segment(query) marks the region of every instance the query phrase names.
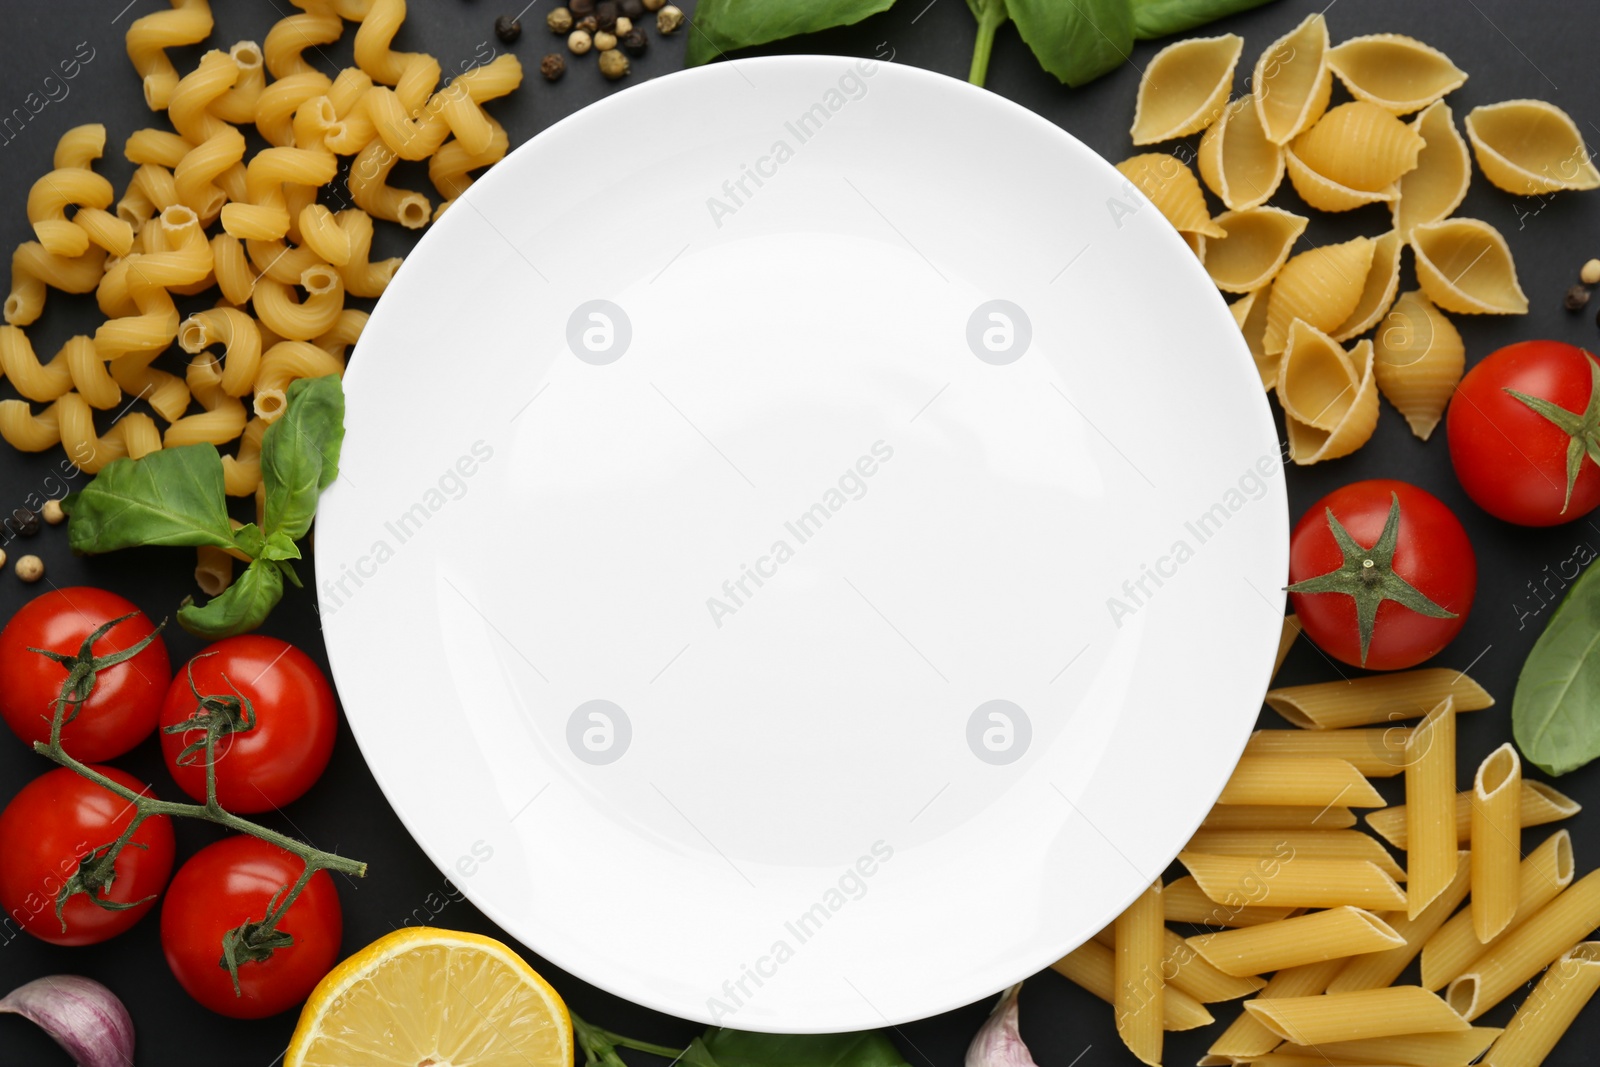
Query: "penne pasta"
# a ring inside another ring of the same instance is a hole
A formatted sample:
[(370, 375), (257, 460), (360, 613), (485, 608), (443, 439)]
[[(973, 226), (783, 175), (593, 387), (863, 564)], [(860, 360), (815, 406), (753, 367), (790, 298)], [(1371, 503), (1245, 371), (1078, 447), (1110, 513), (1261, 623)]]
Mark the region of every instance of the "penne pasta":
[[(1114, 995), (1114, 951), (1090, 940), (1051, 965), (1051, 969), (1107, 1003), (1111, 1003)], [(1167, 989), (1163, 999), (1163, 1026), (1165, 1030), (1187, 1030), (1209, 1025), (1215, 1020), (1203, 1004), (1176, 990)]]
[(1173, 881), (1164, 888), (1163, 899), (1166, 922), (1189, 925), (1224, 928), (1243, 928), (1281, 920), (1294, 913), (1294, 909), (1243, 904), (1220, 904), (1206, 895), (1191, 875)]
[(1485, 1067), (1538, 1067), (1555, 1047), (1580, 1012), (1600, 987), (1600, 943), (1588, 941), (1574, 946), (1552, 964), (1528, 998), (1518, 1009), (1483, 1061)]
[(1426, 668), (1418, 670), (1387, 673), (1358, 678), (1269, 690), (1265, 698), (1267, 705), (1297, 727), (1322, 730), (1381, 724), (1423, 717), (1446, 696), (1452, 697), (1457, 713), (1493, 707), (1494, 699), (1465, 673), (1443, 668)]
[(1293, 645), (1302, 631), (1302, 627), (1296, 615), (1290, 614), (1285, 618), (1277, 652), (1275, 658), (1272, 676), (1276, 677)]
[(194, 574), (197, 586), (208, 596), (218, 596), (233, 583), (233, 558), (226, 550), (210, 545), (202, 545), (197, 548), (197, 560)]
[(1405, 746), (1411, 731), (1404, 725), (1386, 728), (1359, 728), (1337, 731), (1316, 732), (1290, 729), (1255, 730), (1246, 746), (1245, 755), (1275, 756), (1330, 757), (1346, 760), (1366, 777), (1390, 777), (1403, 773), (1405, 762)]
[[(1234, 977), (1216, 969), (1190, 947), (1178, 933), (1164, 928), (1161, 974), (1167, 988), (1179, 990), (1202, 1003), (1225, 1001), (1250, 995), (1264, 986), (1266, 982), (1253, 977)], [(1094, 940), (1105, 947), (1115, 948), (1114, 924), (1096, 934)]]
[[(1574, 816), (1581, 810), (1581, 806), (1546, 783), (1524, 780), (1521, 787), (1520, 812), (1522, 828), (1547, 824)], [(1370, 828), (1396, 848), (1406, 850), (1409, 841), (1406, 829), (1406, 807), (1402, 805), (1368, 813), (1367, 820)], [(1470, 810), (1472, 791), (1457, 793), (1455, 818), (1457, 844), (1464, 845), (1470, 840)]]
[(1165, 951), (1161, 882), (1157, 879), (1114, 921), (1113, 1005), (1117, 1030), (1124, 1043), (1141, 1062), (1159, 1067), (1162, 1056), (1165, 983), (1162, 964)]
[(1228, 100), (1234, 73), (1245, 42), (1240, 36), (1229, 34), (1217, 37), (1180, 40), (1162, 49), (1152, 58), (1142, 74), (1137, 94), (1135, 114), (1130, 132), (1134, 145), (1149, 145), (1197, 133), (1212, 125)]
[(1438, 995), (1416, 986), (1392, 986), (1388, 988), (1289, 998), (1247, 1000), (1245, 1007), (1269, 1030), (1285, 1040), (1302, 1046), (1404, 1035), (1471, 1030), (1468, 1020)]
[(1506, 742), (1482, 762), (1475, 775), (1471, 811), (1471, 869), (1473, 927), (1478, 940), (1486, 944), (1507, 927), (1518, 909), (1519, 895), (1521, 762), (1514, 747)]
[(1355, 830), (1316, 829), (1305, 830), (1230, 830), (1201, 829), (1189, 840), (1186, 850), (1214, 855), (1252, 856), (1263, 858), (1279, 857), (1285, 851), (1297, 859), (1362, 860), (1373, 864), (1396, 880), (1405, 879), (1405, 872), (1376, 839), (1365, 833)]
[(1600, 187), (1600, 174), (1577, 126), (1568, 114), (1550, 103), (1536, 100), (1514, 100), (1473, 109), (1464, 120), (1480, 168), (1486, 177), (1499, 188), (1520, 195), (1536, 195), (1562, 190), (1588, 190)]
[[(1209, 1048), (1209, 1056), (1247, 1059), (1267, 1054), (1281, 1042), (1281, 1037), (1268, 1028), (1247, 1008)], [(1261, 1001), (1312, 996), (1322, 993), (1328, 983), (1344, 964), (1342, 957), (1282, 970), (1274, 975), (1255, 1000)]]
[(1600, 926), (1600, 871), (1594, 871), (1572, 884), (1544, 906), (1501, 936), (1466, 972), (1451, 982), (1444, 994), (1450, 1005), (1468, 1020), (1477, 1018), (1514, 992), (1547, 965)]
[(1346, 761), (1332, 758), (1246, 756), (1241, 759), (1218, 799), (1218, 804), (1378, 807), (1385, 807), (1385, 801), (1357, 770)]
[(1417, 225), (1411, 231), (1410, 243), (1416, 258), (1416, 270), (1419, 283), (1432, 302), (1442, 308), (1464, 314), (1526, 314), (1529, 303), (1518, 282), (1512, 255), (1502, 235), (1491, 225), (1475, 219), (1451, 218), (1437, 222)]
[(1426, 107), (1463, 85), (1468, 77), (1445, 54), (1413, 38), (1395, 34), (1379, 34), (1349, 39), (1328, 52), (1328, 65), (1354, 97), (1397, 115), (1407, 114)]
[(1229, 805), (1219, 804), (1211, 809), (1202, 823), (1202, 828), (1209, 830), (1329, 830), (1346, 829), (1355, 825), (1356, 817), (1347, 807), (1333, 806), (1320, 809), (1308, 806), (1288, 805)]
[(1407, 856), (1408, 892), (1407, 913), (1413, 920), (1449, 886), (1457, 867), (1457, 846), (1451, 829), (1455, 799), (1456, 732), (1453, 699), (1446, 696), (1413, 731), (1406, 744), (1405, 783), (1409, 845)]
[(1374, 914), (1355, 907), (1338, 907), (1255, 927), (1205, 934), (1189, 938), (1186, 942), (1210, 964), (1227, 975), (1251, 976), (1362, 953), (1384, 951), (1404, 944), (1403, 938)]
[(1331, 1063), (1378, 1063), (1399, 1065), (1403, 1067), (1464, 1067), (1478, 1058), (1503, 1032), (1495, 1027), (1472, 1027), (1467, 1029), (1323, 1043), (1313, 1047), (1287, 1043), (1278, 1050), (1287, 1055), (1315, 1055), (1321, 1067), (1327, 1067)]
[[(1518, 869), (1518, 907), (1507, 926), (1490, 944), (1497, 944), (1520, 924), (1536, 913), (1572, 883), (1575, 869), (1570, 835), (1564, 830), (1555, 833), (1523, 859)], [(1470, 968), (1489, 948), (1477, 939), (1471, 904), (1453, 916), (1425, 942), (1421, 955), (1421, 985), (1432, 990), (1442, 989)]]
[(1407, 906), (1407, 893), (1381, 868), (1365, 860), (1328, 859), (1296, 857), (1285, 848), (1278, 857), (1235, 856), (1183, 851), (1178, 857), (1207, 895), (1221, 903), (1251, 903), (1294, 908), (1329, 908), (1349, 905), (1373, 911), (1395, 910)]
[(1459, 852), (1455, 875), (1450, 884), (1416, 919), (1410, 919), (1404, 911), (1387, 912), (1379, 916), (1404, 940), (1403, 944), (1385, 950), (1364, 954), (1350, 960), (1327, 986), (1326, 992), (1338, 992), (1385, 987), (1393, 983), (1422, 950), (1425, 943), (1449, 918), (1466, 897), (1469, 890), (1471, 865), (1465, 852)]

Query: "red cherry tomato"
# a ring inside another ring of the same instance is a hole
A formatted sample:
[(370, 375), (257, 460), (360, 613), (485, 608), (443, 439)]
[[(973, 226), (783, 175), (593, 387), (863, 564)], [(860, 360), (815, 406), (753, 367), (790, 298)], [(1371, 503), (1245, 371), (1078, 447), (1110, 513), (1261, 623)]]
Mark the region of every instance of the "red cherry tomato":
[(185, 747), (204, 740), (205, 731), (198, 727), (170, 734), (165, 729), (194, 719), (198, 703), (189, 681), (206, 697), (247, 697), (256, 719), (251, 729), (223, 734), (217, 742), (216, 780), (218, 800), (225, 809), (243, 814), (279, 808), (298, 798), (319, 778), (331, 755), (338, 725), (334, 693), (317, 665), (302, 651), (276, 638), (248, 634), (222, 640), (203, 651), (174, 676), (161, 713), (162, 747), (167, 767), (180, 788), (200, 802), (205, 800), (205, 762), (202, 750), (181, 764), (178, 760)]
[[(1413, 485), (1393, 480), (1367, 480), (1335, 490), (1310, 507), (1291, 532), (1290, 602), (1307, 634), (1323, 651), (1349, 664), (1380, 670), (1407, 669), (1433, 656), (1454, 638), (1465, 622), (1475, 594), (1477, 576), (1475, 555), (1461, 523), (1440, 500)], [(1376, 607), (1365, 649), (1357, 601)], [(1329, 511), (1354, 543), (1354, 551), (1342, 549), (1327, 516)], [(1393, 535), (1383, 537), (1392, 516), (1398, 519)]]
[(235, 993), (229, 970), (220, 965), (223, 934), (246, 923), (263, 921), (274, 896), (295, 883), (305, 867), (297, 856), (250, 836), (233, 836), (207, 846), (187, 861), (174, 878), (162, 908), (160, 936), (165, 957), (178, 982), (200, 1005), (233, 1018), (265, 1018), (301, 1004), (338, 958), (342, 933), (342, 915), (334, 882), (325, 870), (315, 873), (276, 927), (292, 937), (291, 945), (274, 949), (266, 960), (241, 962), (238, 966), (239, 995)]
[[(115, 860), (111, 886), (101, 891), (103, 899), (135, 906), (113, 911), (94, 904), (83, 892), (71, 896), (58, 919), (55, 910), (58, 893), (90, 852), (115, 841), (133, 820), (134, 808), (128, 801), (65, 767), (41, 775), (22, 789), (0, 813), (0, 906), (18, 925), (40, 939), (57, 945), (86, 945), (100, 942), (126, 931), (150, 910), (172, 872), (175, 844), (170, 819), (161, 815), (145, 819)], [(150, 787), (119, 769), (95, 766), (96, 770), (130, 790), (148, 794)]]
[[(1452, 463), (1461, 486), (1479, 507), (1506, 521), (1529, 526), (1548, 526), (1575, 520), (1600, 506), (1600, 467), (1589, 455), (1589, 441), (1600, 445), (1600, 426), (1579, 426), (1591, 403), (1600, 404), (1592, 389), (1598, 365), (1595, 356), (1575, 346), (1555, 341), (1527, 341), (1501, 348), (1474, 367), (1459, 384), (1448, 412), (1447, 431)], [(1575, 478), (1569, 476), (1568, 449), (1575, 437), (1557, 421), (1579, 428), (1577, 438), (1583, 446)], [(1555, 407), (1544, 415), (1535, 409), (1546, 404)], [(1516, 392), (1533, 400), (1532, 404), (1512, 394)]]
[[(94, 655), (102, 656), (125, 650), (153, 632), (153, 624), (134, 604), (115, 594), (87, 587), (70, 587), (41, 594), (21, 608), (0, 632), (0, 714), (18, 737), (29, 743), (48, 740), (54, 704), (69, 673), (66, 667), (29, 649), (34, 647), (75, 657), (85, 638), (110, 620), (132, 614), (93, 644)], [(62, 747), (78, 759), (91, 762), (107, 760), (128, 752), (153, 731), (171, 676), (167, 649), (159, 636), (132, 658), (98, 672), (92, 692), (75, 717), (62, 730)]]

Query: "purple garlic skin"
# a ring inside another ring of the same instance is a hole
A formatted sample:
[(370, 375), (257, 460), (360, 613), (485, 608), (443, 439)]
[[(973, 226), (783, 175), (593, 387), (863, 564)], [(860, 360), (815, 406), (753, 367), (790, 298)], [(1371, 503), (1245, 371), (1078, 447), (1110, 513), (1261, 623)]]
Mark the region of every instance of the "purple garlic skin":
[(78, 1067), (129, 1067), (133, 1063), (134, 1031), (132, 1020), (122, 1002), (110, 989), (92, 979), (71, 975), (58, 975), (36, 979), (19, 987), (0, 1000), (0, 1013), (14, 1013), (27, 1018), (46, 1032), (71, 1056)]
[(965, 1060), (965, 1067), (1037, 1067), (1030, 1052), (1020, 1035), (1018, 998), (1021, 987), (1020, 982), (1006, 991), (969, 1046)]

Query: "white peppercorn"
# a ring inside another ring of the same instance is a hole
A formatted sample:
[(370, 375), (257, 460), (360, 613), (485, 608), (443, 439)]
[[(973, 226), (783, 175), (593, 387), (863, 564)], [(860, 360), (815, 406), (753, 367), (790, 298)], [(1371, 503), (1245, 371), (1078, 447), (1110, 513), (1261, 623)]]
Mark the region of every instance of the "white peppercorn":
[(564, 35), (572, 29), (574, 21), (571, 11), (565, 7), (557, 7), (548, 13), (546, 19), (548, 28), (555, 34)]
[(1594, 258), (1587, 261), (1582, 267), (1580, 273), (1580, 280), (1587, 285), (1600, 285), (1600, 258)]
[(572, 32), (567, 40), (568, 49), (573, 53), (580, 55), (589, 52), (593, 45), (593, 41), (589, 32), (580, 29)]
[(625, 16), (620, 16), (616, 20), (613, 32), (619, 39), (629, 33), (633, 28), (633, 23), (631, 19)]
[(15, 572), (17, 577), (24, 582), (32, 583), (41, 579), (44, 574), (44, 565), (40, 557), (31, 554), (20, 557), (15, 564)]
[(685, 17), (682, 11), (674, 5), (668, 4), (660, 9), (657, 15), (657, 27), (659, 32), (666, 35), (674, 33), (682, 26)]
[[(41, 510), (41, 515), (46, 524), (57, 525), (64, 521), (66, 516), (59, 500), (51, 499), (45, 502)], [(4, 561), (0, 561), (1, 566)]]
[(617, 37), (609, 32), (602, 30), (595, 33), (592, 38), (594, 48), (601, 52), (609, 52), (617, 47)]
[(617, 80), (629, 74), (630, 64), (627, 56), (619, 50), (611, 49), (601, 53), (599, 60), (599, 67), (602, 74), (609, 80)]
[(646, 11), (653, 12), (659, 11), (665, 4), (666, 0), (642, 0), (643, 6)]

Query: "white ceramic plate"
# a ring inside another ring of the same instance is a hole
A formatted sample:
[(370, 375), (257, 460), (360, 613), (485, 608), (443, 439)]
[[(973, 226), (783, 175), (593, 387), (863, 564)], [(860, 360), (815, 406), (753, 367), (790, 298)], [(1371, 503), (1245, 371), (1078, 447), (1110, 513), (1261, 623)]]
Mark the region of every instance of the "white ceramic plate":
[(1176, 854), (1222, 786), (1258, 713), (1280, 628), (1288, 528), (1278, 446), (1256, 373), (1224, 304), (1176, 233), (1107, 163), (1046, 120), (985, 91), (921, 70), (819, 56), (726, 63), (650, 81), (558, 123), (495, 168), (432, 228), (382, 300), (351, 362), (344, 471), (321, 505), (316, 568), (325, 633), (348, 719), (386, 796), (429, 856), (486, 915), (547, 960), (622, 997), (680, 1016), (768, 1032), (847, 1031), (922, 1017), (981, 998), (1045, 966), (1105, 925)]

